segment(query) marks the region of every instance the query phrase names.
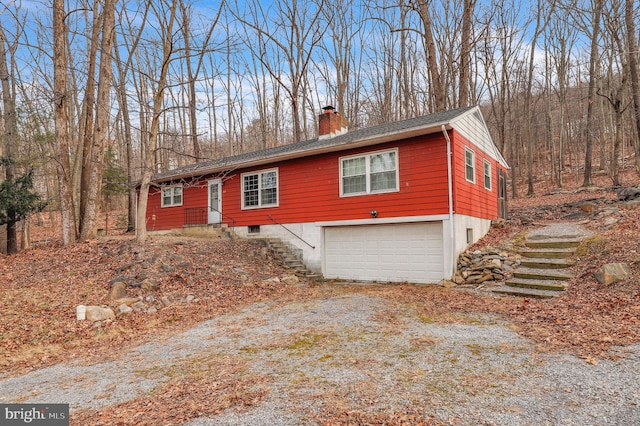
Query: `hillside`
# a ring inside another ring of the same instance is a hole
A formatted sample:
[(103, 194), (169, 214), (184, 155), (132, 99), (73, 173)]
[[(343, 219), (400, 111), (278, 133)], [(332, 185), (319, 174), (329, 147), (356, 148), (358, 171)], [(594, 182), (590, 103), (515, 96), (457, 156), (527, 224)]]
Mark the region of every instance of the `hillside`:
[[(274, 261), (260, 243), (243, 241), (228, 242), (170, 237), (153, 237), (145, 247), (138, 247), (131, 236), (111, 237), (64, 247), (56, 243), (50, 229), (33, 224), (34, 240), (54, 242), (37, 245), (15, 256), (1, 258), (0, 281), (3, 302), (0, 306), (0, 372), (14, 374), (78, 357), (101, 359), (112, 356), (127, 346), (175, 333), (208, 318), (239, 309), (257, 301), (281, 302), (322, 297), (345, 293), (369, 293), (417, 306), (428, 316), (446, 322), (455, 321), (456, 314), (489, 313), (500, 315), (513, 324), (518, 332), (538, 343), (538, 350), (575, 353), (593, 362), (599, 357), (617, 357), (622, 353), (613, 347), (640, 342), (640, 240), (636, 237), (640, 222), (640, 209), (622, 208), (613, 189), (584, 190), (575, 188), (564, 192), (510, 200), (510, 218), (504, 226), (495, 228), (475, 247), (500, 246), (528, 230), (545, 223), (568, 220), (579, 221), (599, 235), (583, 248), (575, 272), (577, 277), (563, 296), (550, 301), (544, 301), (492, 296), (469, 290), (451, 290), (436, 286), (357, 286), (320, 285), (287, 279), (290, 274)], [(124, 275), (136, 281), (127, 290), (128, 297), (138, 297), (142, 300), (134, 312), (94, 325), (87, 321), (75, 321), (76, 305), (103, 305), (113, 279)], [(594, 279), (594, 271), (607, 262), (627, 262), (633, 270), (632, 278), (605, 288)], [(637, 184), (631, 172), (624, 180), (627, 185)], [(145, 279), (152, 285), (140, 285)], [(589, 202), (587, 211), (581, 206)]]

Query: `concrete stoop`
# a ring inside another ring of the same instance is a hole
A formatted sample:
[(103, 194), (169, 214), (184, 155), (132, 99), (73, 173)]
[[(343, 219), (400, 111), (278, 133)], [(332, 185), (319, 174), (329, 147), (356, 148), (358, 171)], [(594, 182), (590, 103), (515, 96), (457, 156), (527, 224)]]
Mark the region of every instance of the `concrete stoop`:
[(494, 293), (533, 298), (552, 298), (557, 296), (568, 287), (568, 283), (574, 276), (566, 270), (576, 264), (571, 258), (575, 253), (577, 248), (584, 239), (584, 235), (567, 235), (557, 236), (543, 234), (528, 235), (525, 244), (526, 248), (521, 251), (522, 259), (519, 267), (514, 270), (513, 277), (506, 281), (504, 285), (491, 289)]
[(219, 224), (215, 225), (197, 225), (183, 226), (181, 231), (183, 235), (187, 236), (194, 237), (229, 240), (233, 240), (233, 234), (229, 230), (227, 224)]

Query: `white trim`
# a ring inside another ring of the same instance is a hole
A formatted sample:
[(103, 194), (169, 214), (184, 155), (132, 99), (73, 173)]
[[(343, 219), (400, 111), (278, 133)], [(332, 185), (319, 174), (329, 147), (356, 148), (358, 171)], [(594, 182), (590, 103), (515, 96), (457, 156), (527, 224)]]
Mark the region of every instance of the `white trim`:
[[(161, 186), (160, 190), (161, 204), (161, 208), (166, 208), (182, 206), (184, 199), (184, 192), (182, 184), (175, 184), (173, 185), (167, 185)], [(165, 190), (171, 189), (171, 203), (165, 204), (164, 198), (164, 194)], [(174, 188), (180, 188), (180, 203), (174, 203)]]
[[(483, 184), (485, 189), (492, 192), (493, 188), (493, 169), (490, 161), (489, 161), (485, 159), (483, 161)], [(488, 176), (489, 178), (489, 185), (487, 188), (486, 181), (487, 176)], [(487, 170), (486, 168), (488, 165), (489, 174), (487, 175)]]
[[(399, 151), (398, 146), (394, 148), (375, 151), (370, 151), (362, 153), (339, 157), (338, 156), (339, 176), (339, 197), (348, 197), (379, 194), (384, 193), (399, 192), (400, 188), (399, 179)], [(371, 190), (371, 173), (370, 158), (373, 156), (388, 153), (395, 153), (395, 188), (380, 190)], [(345, 194), (343, 186), (343, 162), (346, 160), (356, 159), (357, 158), (365, 158), (365, 191)]]
[[(465, 145), (464, 148), (464, 157), (465, 173), (465, 177), (466, 181), (475, 184), (476, 182), (476, 155), (474, 150)], [(468, 168), (467, 159), (467, 152), (468, 152), (472, 154), (472, 158), (473, 176), (473, 180), (470, 180), (467, 175), (467, 166)]]
[[(271, 168), (242, 173), (240, 176), (240, 188), (241, 210), (248, 210), (264, 208), (273, 208), (279, 206), (279, 197), (280, 193), (279, 186), (280, 186), (279, 169), (278, 167)], [(276, 201), (274, 204), (262, 205), (262, 200), (261, 196), (262, 174), (271, 172), (275, 172), (276, 176)], [(258, 205), (254, 206), (245, 206), (245, 198), (244, 177), (253, 175), (258, 175)]]
[(452, 160), (453, 154), (451, 141), (445, 126), (442, 126), (442, 131), (447, 143), (447, 173), (448, 195), (448, 199), (449, 233), (447, 242), (449, 243), (449, 252), (452, 256), (445, 258), (448, 259), (445, 266), (445, 271), (449, 271), (452, 275), (455, 273), (456, 263), (448, 260), (455, 258), (456, 243), (455, 238), (454, 212), (453, 189), (453, 183)]
[(378, 218), (334, 221), (318, 222), (313, 223), (314, 225), (322, 227), (329, 227), (342, 226), (357, 225), (380, 224), (408, 223), (415, 222), (422, 222), (441, 221), (448, 220), (449, 215), (445, 214), (439, 215), (410, 216), (404, 217)]
[[(207, 187), (208, 209), (207, 216), (207, 220), (208, 224), (222, 223), (222, 212), (223, 208), (222, 207), (223, 203), (222, 196), (222, 179), (211, 179), (206, 182), (208, 183)], [(211, 191), (211, 187), (216, 184), (218, 188), (218, 200), (217, 212), (219, 216), (219, 222), (211, 221), (212, 208)]]

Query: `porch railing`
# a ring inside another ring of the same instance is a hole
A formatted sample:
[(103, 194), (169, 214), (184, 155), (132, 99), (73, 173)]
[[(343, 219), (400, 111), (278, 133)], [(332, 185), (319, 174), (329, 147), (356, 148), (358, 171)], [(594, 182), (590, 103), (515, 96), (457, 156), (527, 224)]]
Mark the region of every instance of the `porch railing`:
[(184, 211), (184, 226), (191, 226), (204, 225), (208, 224), (208, 213), (207, 208), (186, 208)]
[[(191, 226), (208, 225), (208, 208), (204, 207), (198, 208), (184, 208), (184, 226)], [(232, 228), (235, 227), (236, 221), (235, 219), (221, 212), (218, 212), (221, 216), (227, 219), (230, 224)], [(218, 210), (212, 209), (213, 212)]]

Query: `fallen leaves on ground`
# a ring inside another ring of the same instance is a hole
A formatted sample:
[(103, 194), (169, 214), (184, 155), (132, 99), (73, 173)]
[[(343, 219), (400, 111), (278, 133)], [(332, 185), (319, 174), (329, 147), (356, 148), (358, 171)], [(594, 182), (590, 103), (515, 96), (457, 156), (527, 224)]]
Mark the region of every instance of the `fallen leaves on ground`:
[[(81, 357), (98, 361), (117, 356), (127, 347), (183, 330), (201, 321), (265, 300), (281, 302), (328, 297), (332, 295), (364, 293), (389, 299), (399, 306), (414, 308), (424, 320), (443, 323), (466, 323), (478, 314), (495, 314), (511, 323), (515, 330), (536, 343), (539, 351), (574, 353), (595, 366), (599, 358), (620, 356), (622, 352), (613, 347), (640, 343), (640, 292), (639, 288), (640, 240), (636, 237), (640, 224), (640, 209), (620, 211), (617, 225), (606, 230), (599, 220), (587, 215), (585, 224), (600, 235), (582, 250), (574, 279), (566, 293), (552, 301), (490, 296), (485, 293), (434, 286), (395, 285), (383, 286), (320, 286), (292, 287), (267, 279), (288, 274), (264, 250), (259, 242), (203, 240), (155, 236), (143, 247), (136, 245), (132, 237), (96, 240), (67, 247), (49, 243), (31, 248), (17, 255), (0, 258), (0, 373), (17, 374), (66, 360)], [(217, 374), (186, 374), (176, 378), (154, 392), (115, 407), (75, 413), (72, 420), (76, 424), (177, 424), (195, 417), (259, 403), (266, 391), (259, 377), (242, 375), (240, 365), (228, 365)], [(599, 206), (615, 206), (615, 191), (604, 190), (597, 192), (573, 192), (513, 200), (511, 218), (503, 227), (494, 229), (475, 246), (489, 245), (498, 246), (518, 234), (578, 212), (583, 201), (592, 199)], [(153, 296), (158, 309), (156, 313), (134, 313), (96, 327), (87, 321), (75, 321), (75, 305), (103, 304), (111, 279), (121, 274), (158, 280), (161, 288), (152, 294), (133, 287), (127, 290), (131, 296)], [(377, 414), (334, 404), (316, 420), (325, 425), (364, 424), (433, 424), (432, 420), (410, 412)], [(633, 275), (626, 281), (607, 286), (598, 283), (592, 276), (603, 263), (626, 261), (632, 266)], [(158, 302), (164, 296), (175, 302), (163, 307)], [(183, 301), (190, 295), (194, 297), (193, 304)]]
[[(66, 247), (56, 245), (35, 247), (13, 256), (4, 257), (0, 265), (0, 285), (3, 303), (0, 307), (0, 371), (15, 374), (81, 356), (117, 356), (117, 347), (129, 343), (140, 343), (158, 333), (183, 329), (197, 322), (278, 294), (286, 289), (286, 284), (269, 278), (280, 277), (286, 272), (268, 256), (263, 245), (254, 241), (187, 240), (169, 237), (153, 239), (142, 248), (129, 238), (97, 240)], [(152, 278), (160, 284), (158, 291), (149, 291), (138, 288), (127, 288), (128, 296), (154, 299), (146, 305), (158, 308), (156, 313), (137, 312), (104, 322), (98, 327), (88, 321), (76, 321), (76, 305), (103, 305), (110, 287), (110, 281), (119, 274), (137, 279)], [(167, 307), (161, 301), (163, 297), (171, 302)], [(186, 302), (186, 296), (191, 296), (194, 300)]]
[(70, 425), (121, 425), (150, 426), (174, 424), (181, 424), (191, 419), (202, 416), (212, 416), (232, 407), (239, 409), (258, 405), (267, 392), (263, 384), (264, 379), (255, 375), (249, 376), (242, 375), (243, 365), (237, 362), (216, 360), (215, 366), (210, 366), (199, 373), (177, 378), (158, 388), (153, 393), (113, 406), (109, 406), (99, 410), (83, 410), (73, 413)]

